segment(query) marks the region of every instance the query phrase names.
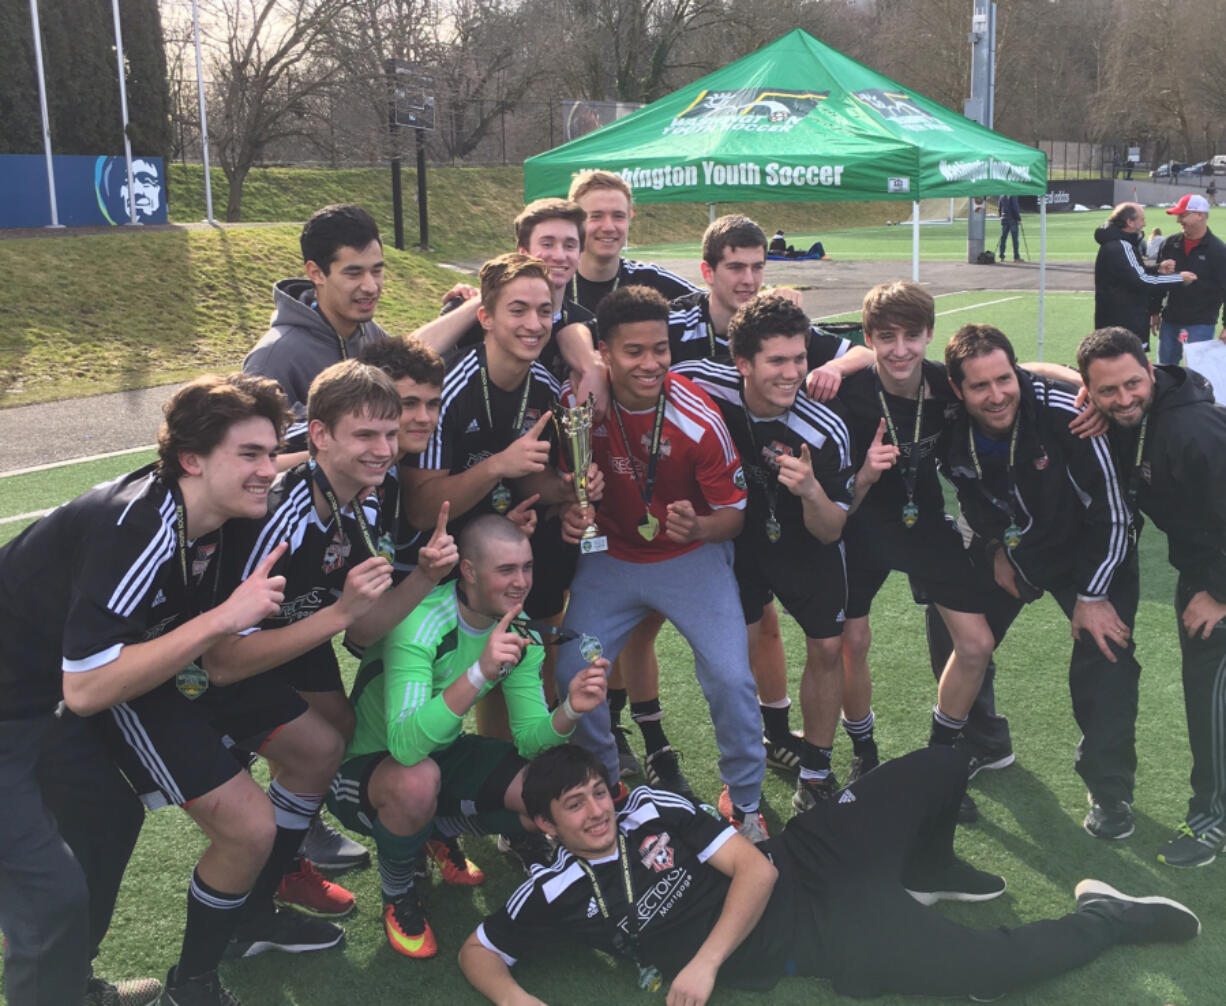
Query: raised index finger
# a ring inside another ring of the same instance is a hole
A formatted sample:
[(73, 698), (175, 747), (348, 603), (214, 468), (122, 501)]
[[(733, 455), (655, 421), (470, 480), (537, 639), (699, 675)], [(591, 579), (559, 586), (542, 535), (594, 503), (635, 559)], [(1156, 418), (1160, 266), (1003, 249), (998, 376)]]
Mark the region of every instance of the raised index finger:
[(501, 634), (507, 632), (510, 624), (523, 610), (522, 605), (516, 605), (504, 615), (498, 624), (498, 630)]
[(537, 421), (526, 436), (530, 436), (534, 439), (540, 439), (540, 435), (543, 431), (546, 425), (552, 418), (552, 411), (545, 411)]
[(440, 508), (437, 520), (435, 532), (435, 537), (445, 534), (449, 515), (449, 501), (444, 501)]
[(878, 446), (883, 444), (883, 440), (887, 425), (884, 416), (880, 421), (875, 435), (873, 441), (873, 445)]
[(283, 541), (276, 546), (257, 566), (255, 570), (255, 574), (262, 577), (268, 577), (273, 567), (285, 553), (289, 546), (288, 541)]

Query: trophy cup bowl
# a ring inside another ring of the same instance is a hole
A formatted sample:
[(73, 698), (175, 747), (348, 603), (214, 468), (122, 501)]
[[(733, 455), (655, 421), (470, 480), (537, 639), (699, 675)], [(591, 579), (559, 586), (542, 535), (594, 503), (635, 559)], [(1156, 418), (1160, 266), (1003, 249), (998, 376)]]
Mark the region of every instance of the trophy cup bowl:
[[(589, 505), (588, 490), (588, 479), (592, 458), (591, 432), (594, 398), (590, 395), (585, 403), (569, 409), (559, 405), (558, 409), (563, 443), (573, 476), (576, 496), (579, 504), (585, 508)], [(589, 523), (582, 532), (580, 546), (582, 552), (604, 551), (607, 546), (607, 540), (598, 536), (598, 529), (594, 523)]]

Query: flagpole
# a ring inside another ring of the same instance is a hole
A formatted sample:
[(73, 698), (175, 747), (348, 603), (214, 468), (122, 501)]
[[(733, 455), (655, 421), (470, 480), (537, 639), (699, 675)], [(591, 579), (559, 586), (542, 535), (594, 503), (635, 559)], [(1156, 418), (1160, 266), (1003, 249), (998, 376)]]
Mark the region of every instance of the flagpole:
[(51, 219), (50, 228), (60, 228), (64, 226), (59, 222), (50, 131), (45, 82), (40, 25), (37, 0), (29, 0), (30, 4), (38, 89), (45, 156)]
[(138, 225), (136, 209), (136, 197), (133, 172), (131, 143), (128, 134), (129, 121), (126, 88), (126, 80), (120, 19), (119, 0), (112, 0), (112, 5), (117, 62), (127, 179), (128, 206), (129, 224)]
[(192, 0), (193, 27), (201, 129), (201, 137), (206, 206), (206, 220), (211, 225), (215, 225), (213, 212), (208, 135), (200, 34), (198, 0)]

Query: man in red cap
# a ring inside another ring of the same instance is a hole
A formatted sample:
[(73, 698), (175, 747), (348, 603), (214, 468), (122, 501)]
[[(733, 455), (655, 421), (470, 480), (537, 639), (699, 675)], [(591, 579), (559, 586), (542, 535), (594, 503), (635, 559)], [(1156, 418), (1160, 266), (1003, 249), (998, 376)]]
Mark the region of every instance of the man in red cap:
[[(1214, 337), (1217, 318), (1226, 300), (1226, 245), (1209, 230), (1207, 223), (1209, 203), (1202, 195), (1187, 194), (1165, 212), (1177, 218), (1182, 233), (1170, 236), (1162, 244), (1157, 256), (1163, 272), (1191, 272), (1196, 274), (1197, 282), (1156, 292), (1151, 304), (1151, 330), (1157, 327), (1159, 336), (1159, 364), (1179, 364), (1182, 356), (1182, 341), (1206, 341)], [(1226, 338), (1226, 314), (1221, 337)]]

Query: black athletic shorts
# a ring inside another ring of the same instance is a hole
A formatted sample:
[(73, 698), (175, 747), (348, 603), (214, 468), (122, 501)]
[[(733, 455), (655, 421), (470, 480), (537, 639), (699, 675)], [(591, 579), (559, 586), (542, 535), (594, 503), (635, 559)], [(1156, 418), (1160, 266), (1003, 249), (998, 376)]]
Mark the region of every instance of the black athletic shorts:
[(332, 642), (328, 640), (303, 654), (273, 669), (269, 673), (299, 692), (321, 692), (344, 691), (339, 667)]
[(751, 626), (762, 618), (765, 605), (775, 596), (811, 640), (841, 636), (847, 605), (847, 583), (842, 544), (822, 545), (814, 539), (787, 548), (782, 541), (762, 548), (760, 542), (735, 540), (734, 569), (746, 624)]
[(307, 712), (308, 705), (297, 693), (275, 677), (261, 675), (223, 687), (213, 686), (193, 700), (181, 695), (173, 679), (149, 693), (116, 706), (99, 716), (111, 753), (136, 793), (151, 811), (170, 804), (182, 806), (226, 783), (246, 767), (245, 751), (258, 752), (285, 725)]
[(847, 618), (860, 618), (869, 615), (872, 601), (891, 571), (905, 572), (909, 577), (913, 594), (918, 603), (934, 603), (959, 612), (984, 613), (987, 593), (981, 575), (974, 567), (963, 545), (962, 537), (952, 519), (943, 514), (938, 518), (922, 520), (909, 529), (900, 520), (866, 529), (856, 528), (844, 536), (848, 586)]
[(575, 573), (579, 552), (578, 547), (562, 540), (560, 516), (548, 520), (540, 519), (531, 539), (533, 554), (533, 587), (525, 601), (524, 610), (533, 618), (550, 618), (563, 612), (566, 594)]

